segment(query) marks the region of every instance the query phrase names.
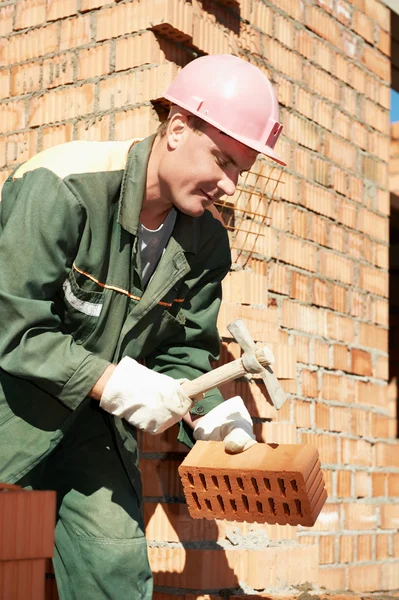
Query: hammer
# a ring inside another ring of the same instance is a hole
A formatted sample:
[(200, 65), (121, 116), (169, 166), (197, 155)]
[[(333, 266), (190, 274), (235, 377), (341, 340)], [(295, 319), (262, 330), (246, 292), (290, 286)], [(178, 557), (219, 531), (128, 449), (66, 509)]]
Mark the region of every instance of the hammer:
[(236, 320), (227, 327), (232, 336), (241, 347), (243, 351), (243, 355), (238, 359), (221, 366), (191, 381), (188, 381), (182, 384), (183, 390), (186, 395), (196, 401), (200, 399), (204, 393), (218, 386), (246, 375), (255, 374), (261, 375), (263, 381), (269, 396), (274, 406), (277, 410), (281, 408), (286, 400), (285, 394), (280, 385), (271, 367), (272, 358), (272, 354), (269, 348), (265, 347), (257, 348), (247, 328), (242, 320)]

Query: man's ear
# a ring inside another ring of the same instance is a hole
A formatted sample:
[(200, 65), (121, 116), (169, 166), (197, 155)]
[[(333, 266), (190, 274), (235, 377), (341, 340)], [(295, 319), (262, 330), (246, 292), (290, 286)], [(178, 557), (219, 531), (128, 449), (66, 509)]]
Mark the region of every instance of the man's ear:
[(167, 143), (170, 149), (176, 149), (183, 139), (185, 135), (189, 128), (188, 121), (188, 116), (181, 112), (177, 112), (171, 116), (169, 124), (166, 133)]

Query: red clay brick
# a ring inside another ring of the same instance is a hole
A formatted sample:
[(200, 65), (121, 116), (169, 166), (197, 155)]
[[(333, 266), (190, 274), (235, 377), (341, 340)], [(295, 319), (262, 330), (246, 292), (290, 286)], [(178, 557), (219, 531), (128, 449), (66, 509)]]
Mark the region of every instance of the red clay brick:
[(94, 84), (86, 84), (73, 89), (66, 89), (56, 90), (39, 97), (32, 98), (30, 102), (30, 109), (29, 124), (31, 127), (48, 123), (53, 123), (84, 115), (92, 112), (94, 104)]
[(375, 43), (374, 42), (374, 22), (367, 16), (362, 12), (358, 10), (354, 10), (353, 15), (352, 26), (355, 32), (365, 39), (371, 44)]
[(0, 130), (2, 134), (13, 131), (25, 128), (25, 101), (15, 101), (2, 104), (2, 109), (0, 113)]
[(85, 16), (80, 16), (66, 20), (61, 22), (60, 47), (61, 50), (76, 48), (83, 45), (89, 44), (92, 40), (91, 23), (91, 18), (89, 14)]
[(48, 4), (47, 11), (46, 20), (49, 21), (61, 19), (72, 15), (76, 14), (78, 8), (78, 4), (77, 0), (52, 0)]
[(5, 36), (9, 34), (13, 31), (13, 22), (15, 10), (15, 4), (10, 4), (0, 8), (0, 36)]
[(330, 407), (322, 403), (318, 402), (315, 407), (315, 419), (316, 427), (320, 429), (329, 430), (330, 426)]
[(313, 364), (321, 366), (328, 368), (330, 367), (330, 360), (329, 356), (330, 352), (328, 343), (315, 339), (313, 342), (313, 357), (312, 361), (306, 360), (308, 361), (299, 361), (307, 363), (311, 362)]
[(15, 67), (11, 69), (11, 94), (12, 96), (25, 94), (39, 90), (41, 87), (41, 73), (42, 71), (41, 62), (34, 62), (32, 63), (26, 63), (21, 66)]
[(290, 297), (294, 298), (303, 302), (310, 303), (310, 278), (307, 276), (292, 270), (291, 279), (291, 286)]
[(26, 0), (22, 3), (16, 3), (16, 15), (14, 29), (17, 30), (36, 26), (45, 22), (46, 18), (46, 0)]
[(72, 83), (74, 79), (73, 73), (74, 69), (75, 58), (72, 53), (64, 53), (66, 54), (59, 55), (43, 61), (43, 87), (49, 89), (67, 84)]
[(37, 152), (37, 132), (33, 130), (28, 132), (7, 136), (6, 140), (7, 148), (7, 163), (9, 166), (15, 163), (20, 163), (24, 162), (31, 157)]
[(268, 270), (268, 290), (276, 292), (284, 295), (288, 295), (289, 291), (288, 274), (288, 267), (284, 265), (277, 263), (272, 263)]
[(329, 284), (324, 280), (316, 278), (312, 278), (312, 303), (316, 305), (321, 306), (328, 307), (330, 303), (329, 300)]
[(49, 53), (57, 51), (59, 46), (58, 39), (58, 24), (51, 24), (51, 25), (34, 29), (18, 35), (11, 36), (6, 40), (6, 44), (0, 47), (0, 60), (3, 64), (12, 65), (23, 61), (41, 57)]
[(86, 79), (103, 75), (109, 74), (110, 70), (110, 45), (108, 44), (101, 45), (79, 51), (78, 58), (78, 72), (77, 79)]
[[(281, 445), (274, 449), (266, 444), (258, 444), (239, 455), (227, 455), (222, 442), (197, 442), (179, 468), (190, 513), (193, 518), (225, 518), (232, 520), (252, 522), (253, 521), (295, 525), (300, 523), (309, 526), (313, 525), (327, 497), (317, 452), (315, 448), (292, 445)], [(274, 469), (264, 468), (270, 460)]]
[(67, 124), (56, 127), (46, 127), (42, 129), (42, 150), (44, 150), (55, 145), (72, 141), (73, 137), (73, 124)]
[(355, 536), (351, 535), (342, 535), (339, 539), (339, 561), (337, 562), (344, 563), (348, 563), (353, 562), (354, 558), (354, 542)]
[(355, 590), (359, 592), (366, 591), (370, 591), (380, 589), (380, 565), (353, 565), (348, 567), (349, 587), (351, 590)]
[(346, 504), (344, 506), (344, 528), (351, 530), (364, 530), (374, 529), (377, 524), (376, 506), (357, 501), (359, 502)]

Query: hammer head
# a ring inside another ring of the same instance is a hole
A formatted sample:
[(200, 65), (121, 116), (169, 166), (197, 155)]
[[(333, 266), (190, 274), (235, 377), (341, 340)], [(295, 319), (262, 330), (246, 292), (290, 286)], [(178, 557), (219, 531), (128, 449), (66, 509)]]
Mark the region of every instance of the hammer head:
[(274, 355), (268, 347), (257, 348), (246, 326), (242, 320), (237, 320), (227, 326), (229, 331), (243, 350), (242, 361), (244, 367), (248, 374), (260, 374), (265, 385), (269, 396), (273, 404), (277, 410), (281, 408), (286, 401), (286, 397), (273, 371), (270, 366), (274, 361)]

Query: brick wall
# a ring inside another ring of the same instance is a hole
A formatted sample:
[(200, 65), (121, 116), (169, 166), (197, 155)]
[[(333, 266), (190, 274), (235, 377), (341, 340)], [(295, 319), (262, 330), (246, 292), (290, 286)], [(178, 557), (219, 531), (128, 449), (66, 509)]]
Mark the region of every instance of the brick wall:
[[(390, 197), (388, 187), (390, 50), (389, 11), (379, 0), (240, 0), (150, 0), (113, 2), (106, 0), (19, 0), (0, 2), (0, 174), (3, 181), (14, 167), (38, 151), (71, 139), (125, 139), (153, 132), (166, 110), (161, 95), (181, 67), (200, 53), (234, 53), (259, 65), (277, 84), (284, 130), (278, 144), (288, 168), (274, 171), (280, 181), (274, 193), (262, 199), (271, 223), (257, 228), (253, 244), (246, 246), (247, 237), (231, 231), (236, 267), (226, 282), (220, 330), (224, 338), (223, 358), (238, 352), (224, 327), (232, 315), (243, 315), (257, 341), (272, 341), (280, 357), (277, 369), (290, 399), (278, 413), (262, 398), (260, 382), (238, 383), (227, 391), (242, 393), (254, 418), (259, 439), (279, 443), (309, 443), (318, 446), (329, 491), (327, 503), (314, 528), (240, 524), (189, 519), (176, 469), (185, 450), (174, 441), (174, 432), (141, 440), (147, 534), (157, 593), (153, 600), (179, 599), (190, 593), (218, 593), (219, 589), (289, 591), (308, 581), (314, 589), (367, 591), (399, 589), (399, 450), (396, 434), (396, 392), (394, 383), (388, 384), (388, 245)], [(256, 214), (250, 226), (256, 228)]]

